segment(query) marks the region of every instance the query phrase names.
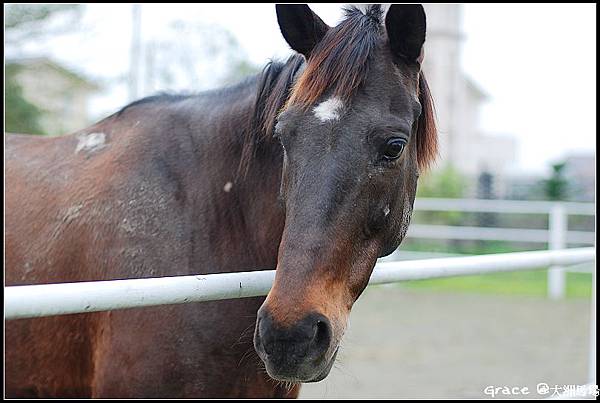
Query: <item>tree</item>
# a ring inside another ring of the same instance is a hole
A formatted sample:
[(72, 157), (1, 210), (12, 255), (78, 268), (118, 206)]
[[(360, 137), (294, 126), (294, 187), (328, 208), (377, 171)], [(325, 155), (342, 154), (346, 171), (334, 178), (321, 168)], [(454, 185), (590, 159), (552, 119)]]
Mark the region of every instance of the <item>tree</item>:
[[(72, 28), (73, 18), (79, 18), (80, 6), (75, 5), (23, 4), (10, 4), (5, 6), (5, 46), (11, 50), (7, 54), (14, 56), (20, 56), (25, 43), (32, 40), (38, 40), (43, 37), (65, 32)], [(20, 67), (18, 63), (8, 63), (5, 67), (5, 131), (17, 133), (38, 134), (45, 134), (39, 122), (45, 112), (24, 98), (22, 88), (18, 81), (18, 76)], [(68, 16), (59, 24), (51, 24), (51, 20), (58, 15)]]
[(34, 134), (45, 134), (41, 127), (40, 120), (44, 112), (25, 99), (22, 94), (22, 89), (17, 80), (17, 76), (20, 68), (17, 64), (8, 64), (5, 68), (5, 131), (13, 133)]
[[(74, 21), (80, 18), (82, 9), (81, 5), (67, 4), (61, 4), (57, 5), (49, 4), (9, 4), (5, 6), (5, 45), (20, 48), (25, 41), (62, 33), (72, 30)], [(54, 24), (53, 18), (60, 15), (66, 17)]]
[(569, 184), (565, 176), (565, 172), (566, 162), (562, 162), (560, 163), (551, 164), (552, 172), (550, 178), (545, 180), (541, 181), (542, 188), (546, 199), (555, 201), (567, 199)]
[(420, 179), (417, 194), (418, 197), (432, 197), (455, 198), (460, 198), (464, 196), (467, 185), (467, 179), (455, 168), (451, 165), (448, 165), (440, 170), (430, 172), (422, 178)]
[(169, 31), (158, 38), (152, 39), (146, 42), (145, 89), (146, 95), (158, 91), (175, 91), (183, 89), (188, 92), (210, 89), (234, 83), (246, 76), (259, 72), (260, 68), (249, 61), (244, 50), (234, 36), (226, 29), (218, 25), (177, 20), (170, 23)]
[[(419, 180), (417, 192), (417, 197), (461, 198), (464, 197), (468, 184), (468, 180), (455, 168), (451, 165), (448, 165), (442, 169), (435, 171), (429, 173)], [(419, 212), (426, 221), (435, 221), (442, 224), (455, 225), (461, 221), (463, 216), (462, 212)]]

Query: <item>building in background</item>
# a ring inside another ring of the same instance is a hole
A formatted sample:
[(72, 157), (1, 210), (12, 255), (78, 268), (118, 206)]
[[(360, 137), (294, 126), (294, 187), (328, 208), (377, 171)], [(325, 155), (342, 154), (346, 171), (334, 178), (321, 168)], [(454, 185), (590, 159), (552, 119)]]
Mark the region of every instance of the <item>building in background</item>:
[(431, 90), (434, 101), (439, 132), (440, 152), (437, 167), (442, 168), (450, 164), (463, 175), (469, 178), (474, 187), (468, 190), (468, 195), (474, 196), (478, 193), (475, 185), (482, 174), (492, 174), (494, 185), (494, 192), (498, 198), (506, 194), (506, 181), (511, 169), (516, 163), (517, 142), (511, 135), (483, 133), (479, 125), (481, 107), (488, 97), (485, 91), (481, 88), (461, 70), (461, 54), (464, 37), (461, 31), (462, 21), (462, 6), (454, 4), (425, 4), (427, 16), (427, 35), (423, 68)]
[(565, 165), (565, 175), (570, 181), (570, 185), (571, 200), (592, 202), (595, 201), (595, 181), (596, 177), (595, 160), (595, 154), (589, 153), (568, 154), (564, 159)]
[(45, 132), (54, 135), (66, 134), (84, 128), (91, 123), (88, 111), (88, 104), (91, 97), (100, 90), (99, 85), (77, 73), (48, 58), (35, 58), (6, 60), (6, 66), (19, 66), (15, 78), (22, 89), (23, 97), (29, 102), (43, 111), (40, 122)]

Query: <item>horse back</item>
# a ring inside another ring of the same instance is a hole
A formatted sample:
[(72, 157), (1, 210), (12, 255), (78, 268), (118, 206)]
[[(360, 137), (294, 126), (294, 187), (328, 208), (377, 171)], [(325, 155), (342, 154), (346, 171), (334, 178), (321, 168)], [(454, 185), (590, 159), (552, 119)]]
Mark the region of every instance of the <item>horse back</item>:
[[(44, 137), (6, 134), (5, 204), (6, 286), (101, 280), (123, 277), (142, 277), (151, 274), (142, 272), (153, 265), (140, 245), (153, 249), (147, 240), (157, 228), (147, 223), (154, 217), (153, 208), (162, 202), (153, 174), (138, 156), (141, 137), (136, 133), (135, 122), (114, 122), (109, 119), (79, 132), (60, 137)], [(102, 336), (105, 313), (97, 313), (6, 321), (6, 396), (21, 397), (91, 397), (94, 368), (94, 348)]]
[[(12, 135), (6, 138), (6, 281), (7, 285), (32, 284), (166, 276), (273, 267), (279, 235), (275, 232), (281, 225), (277, 217), (266, 219), (276, 206), (275, 192), (268, 191), (269, 197), (249, 203), (241, 190), (251, 186), (234, 182), (239, 155), (231, 152), (237, 139), (224, 140), (215, 134), (232, 122), (223, 122), (212, 113), (144, 104), (71, 135), (52, 138)], [(265, 298), (251, 299), (6, 321), (6, 396), (72, 397), (175, 396), (296, 396), (297, 389), (278, 388), (261, 370), (251, 343), (255, 314)], [(257, 194), (256, 187), (277, 188), (277, 171), (267, 181), (264, 176), (252, 186), (252, 194)], [(254, 238), (260, 239), (267, 246), (253, 247)]]

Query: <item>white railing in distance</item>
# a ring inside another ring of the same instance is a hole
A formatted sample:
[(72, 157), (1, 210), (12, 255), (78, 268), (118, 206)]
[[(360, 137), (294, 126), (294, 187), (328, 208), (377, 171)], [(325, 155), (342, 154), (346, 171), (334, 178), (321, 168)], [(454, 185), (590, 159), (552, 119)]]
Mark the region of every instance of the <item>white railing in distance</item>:
[[(132, 308), (259, 296), (267, 295), (274, 278), (275, 270), (217, 274), (72, 283), (16, 286), (5, 287), (5, 320)], [(595, 257), (595, 248), (575, 248), (562, 250), (507, 253), (462, 257), (378, 263), (373, 271), (369, 284), (381, 284), (401, 281), (533, 269), (543, 269), (549, 266), (569, 265), (593, 261)]]
[[(595, 204), (557, 201), (531, 201), (472, 199), (418, 198), (415, 201), (415, 211), (447, 211), (476, 212), (547, 215), (549, 219), (549, 225), (547, 230), (537, 229), (527, 229), (434, 225), (412, 224), (407, 233), (407, 238), (448, 239), (526, 242), (547, 243), (550, 250), (563, 249), (569, 244), (584, 244), (595, 245), (595, 232), (589, 231), (568, 231), (568, 215), (595, 216)], [(548, 271), (548, 296), (552, 299), (560, 299), (564, 297), (566, 290), (566, 276), (565, 269), (560, 266), (551, 266)]]
[[(477, 240), (488, 240), (539, 243), (547, 243), (556, 238), (557, 231), (541, 229), (505, 228), (487, 227), (459, 226), (453, 226), (433, 224), (410, 224), (406, 237), (411, 238), (442, 239)], [(566, 237), (565, 242), (577, 244), (593, 244), (595, 240), (595, 233), (588, 231), (560, 231), (560, 236)], [(563, 222), (566, 222), (566, 216), (561, 216), (564, 217)]]
[(527, 201), (496, 199), (463, 199), (441, 198), (415, 198), (415, 210), (436, 211), (486, 212), (528, 214), (549, 214), (556, 204), (561, 204), (569, 215), (595, 215), (595, 204), (587, 202), (567, 202), (545, 201)]

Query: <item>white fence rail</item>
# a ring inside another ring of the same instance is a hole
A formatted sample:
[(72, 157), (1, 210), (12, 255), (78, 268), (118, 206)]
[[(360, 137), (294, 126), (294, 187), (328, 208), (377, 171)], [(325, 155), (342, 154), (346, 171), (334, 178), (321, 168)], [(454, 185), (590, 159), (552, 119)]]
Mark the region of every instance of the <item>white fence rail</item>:
[[(475, 240), (487, 240), (546, 243), (551, 251), (565, 248), (569, 244), (595, 244), (595, 232), (587, 231), (568, 231), (568, 215), (574, 215), (595, 216), (595, 203), (558, 202), (467, 199), (417, 198), (415, 202), (415, 211), (448, 211), (529, 214), (541, 214), (549, 216), (549, 222), (548, 229), (526, 229), (435, 225), (411, 224), (407, 234), (408, 238), (442, 239)], [(564, 268), (557, 266), (552, 266), (548, 271), (548, 296), (553, 299), (559, 299), (564, 297), (566, 288), (566, 277)]]
[[(5, 320), (15, 319), (152, 306), (248, 297), (266, 295), (270, 288), (275, 274), (274, 270), (156, 278), (71, 283), (16, 286), (5, 287)], [(549, 266), (576, 264), (595, 260), (595, 248), (575, 248), (562, 250), (525, 252), (394, 262), (379, 262), (373, 272), (369, 284), (378, 284), (402, 281), (497, 272), (537, 269), (543, 269)]]
[(415, 209), (420, 210), (443, 211), (484, 212), (531, 214), (549, 214), (557, 204), (562, 205), (568, 215), (595, 215), (595, 203), (541, 201), (525, 201), (493, 199), (461, 199), (439, 198), (417, 198), (415, 201)]
[[(407, 236), (415, 238), (440, 239), (481, 240), (515, 241), (516, 242), (534, 242), (547, 243), (551, 241), (552, 235), (550, 231), (542, 229), (493, 228), (489, 227), (455, 226), (442, 225), (412, 224), (409, 228)], [(569, 243), (584, 244), (593, 244), (595, 239), (595, 233), (586, 231), (566, 231), (565, 236)]]

